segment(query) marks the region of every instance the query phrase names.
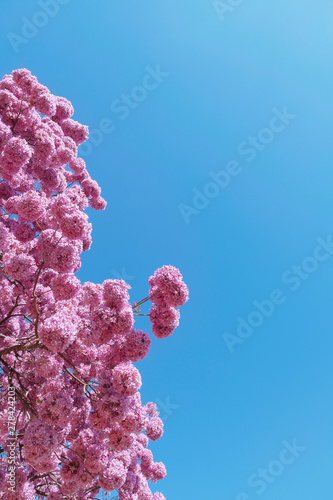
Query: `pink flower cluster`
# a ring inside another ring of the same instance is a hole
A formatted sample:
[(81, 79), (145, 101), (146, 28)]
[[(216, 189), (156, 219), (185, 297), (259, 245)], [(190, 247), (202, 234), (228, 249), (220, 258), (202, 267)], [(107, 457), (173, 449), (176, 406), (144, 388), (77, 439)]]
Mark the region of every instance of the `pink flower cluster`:
[(189, 293), (188, 288), (184, 282), (181, 274), (177, 268), (169, 265), (166, 265), (155, 271), (154, 275), (150, 277), (148, 282), (150, 286), (149, 295), (153, 304), (149, 314), (149, 318), (152, 324), (152, 333), (159, 339), (167, 337), (171, 335), (179, 324), (180, 313), (176, 308), (182, 306), (188, 299)]
[[(142, 383), (140, 372), (134, 364), (147, 356), (151, 345), (150, 334), (133, 327), (138, 305), (130, 303), (129, 286), (122, 280), (106, 279), (102, 284), (82, 283), (75, 275), (81, 265), (80, 254), (91, 246), (91, 225), (84, 210), (89, 206), (101, 211), (106, 205), (99, 186), (88, 174), (84, 160), (78, 157), (78, 146), (88, 137), (88, 128), (72, 119), (74, 111), (70, 101), (52, 94), (25, 68), (4, 77), (0, 84), (0, 391), (8, 391), (12, 385), (17, 393), (16, 410), (17, 452), (20, 456), (20, 466), (17, 470), (16, 492), (9, 490), (6, 481), (6, 461), (0, 457), (0, 491), (6, 492), (4, 498), (30, 500), (47, 497), (51, 500), (70, 498), (81, 500), (95, 497), (101, 489), (118, 492), (119, 500), (166, 500), (161, 493), (152, 494), (148, 484), (165, 478), (166, 470), (163, 463), (155, 461), (147, 445), (163, 436), (163, 423), (154, 403), (142, 404), (139, 390)], [(188, 300), (188, 290), (178, 270), (171, 266), (164, 266), (149, 278), (149, 296), (152, 306), (149, 314), (153, 333), (158, 339), (170, 336), (180, 321), (178, 307)], [(0, 438), (6, 438), (9, 409), (8, 397), (0, 399)]]

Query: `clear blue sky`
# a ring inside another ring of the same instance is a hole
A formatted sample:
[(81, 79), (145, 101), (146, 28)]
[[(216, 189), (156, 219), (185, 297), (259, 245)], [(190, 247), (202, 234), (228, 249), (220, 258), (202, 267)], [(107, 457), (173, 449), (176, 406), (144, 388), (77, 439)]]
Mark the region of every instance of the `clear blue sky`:
[[(90, 212), (93, 229), (93, 248), (83, 256), (79, 279), (101, 283), (105, 278), (124, 277), (132, 285), (131, 298), (135, 302), (147, 295), (147, 278), (164, 263), (179, 267), (190, 290), (190, 300), (181, 310), (181, 323), (173, 336), (163, 341), (154, 340), (149, 357), (138, 365), (143, 377), (142, 399), (170, 406), (160, 412), (165, 419), (165, 435), (152, 446), (156, 460), (165, 462), (169, 476), (156, 486), (168, 500), (202, 498), (222, 500), (331, 500), (333, 488), (333, 305), (333, 257), (330, 239), (333, 235), (333, 95), (333, 5), (330, 0), (230, 1), (215, 5), (209, 0), (143, 0), (139, 2), (124, 0), (61, 0), (51, 14), (41, 14), (41, 1), (1, 1), (1, 75), (25, 66), (56, 94), (66, 97), (74, 104), (74, 118), (90, 127), (95, 144), (81, 147), (91, 176), (97, 180), (108, 203), (106, 212)], [(147, 318), (141, 318), (137, 326), (151, 331)], [(258, 310), (267, 299), (265, 319)], [(27, 19), (40, 27), (28, 26)]]

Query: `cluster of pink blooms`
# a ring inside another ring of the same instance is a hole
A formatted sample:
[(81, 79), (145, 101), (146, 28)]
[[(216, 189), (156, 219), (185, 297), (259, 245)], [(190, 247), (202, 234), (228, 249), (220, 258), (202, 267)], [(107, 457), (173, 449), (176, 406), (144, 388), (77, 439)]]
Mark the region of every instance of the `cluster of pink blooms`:
[(149, 295), (153, 304), (149, 314), (149, 318), (152, 323), (152, 333), (159, 339), (164, 338), (172, 334), (179, 323), (180, 313), (176, 308), (184, 304), (188, 298), (188, 289), (186, 285), (183, 281), (182, 276), (179, 270), (169, 265), (161, 268), (155, 271), (154, 275), (150, 277), (148, 282), (150, 286)]
[[(134, 363), (147, 357), (151, 344), (150, 334), (134, 328), (135, 315), (146, 300), (151, 300), (152, 306), (149, 313), (153, 335), (159, 339), (171, 335), (179, 322), (179, 308), (188, 298), (188, 290), (178, 269), (165, 265), (149, 278), (149, 296), (131, 306), (127, 283), (122, 280), (107, 279), (101, 284), (81, 283), (75, 275), (81, 265), (80, 254), (91, 247), (91, 225), (84, 211), (88, 206), (101, 211), (106, 205), (99, 186), (88, 174), (84, 160), (78, 157), (78, 147), (88, 137), (88, 128), (72, 119), (73, 107), (66, 99), (54, 95), (24, 68), (6, 75), (0, 83), (0, 390), (0, 440), (6, 451), (0, 455), (0, 496), (3, 500), (46, 498), (50, 500), (95, 498), (100, 491), (111, 492), (116, 490), (120, 500), (166, 500), (161, 493), (152, 493), (148, 484), (165, 478), (165, 464), (155, 461), (147, 445), (163, 436), (163, 424), (155, 403), (142, 404), (140, 395), (141, 375)], [(16, 454), (15, 489), (11, 488), (8, 480), (6, 454), (9, 409), (6, 394), (14, 385), (16, 396)]]

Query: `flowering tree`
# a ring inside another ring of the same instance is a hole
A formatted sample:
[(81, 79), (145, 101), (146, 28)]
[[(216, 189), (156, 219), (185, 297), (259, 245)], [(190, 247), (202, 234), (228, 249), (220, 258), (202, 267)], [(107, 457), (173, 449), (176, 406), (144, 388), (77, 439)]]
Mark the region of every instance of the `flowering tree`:
[(149, 297), (131, 305), (127, 285), (123, 280), (106, 279), (102, 284), (81, 283), (75, 274), (80, 267), (80, 254), (91, 247), (91, 225), (84, 211), (89, 206), (100, 211), (107, 206), (98, 184), (88, 174), (84, 160), (77, 156), (77, 147), (87, 139), (88, 128), (73, 120), (73, 107), (68, 100), (54, 95), (24, 68), (6, 75), (0, 83), (0, 387), (1, 394), (0, 409), (0, 498), (29, 500), (46, 497), (51, 500), (95, 498), (100, 491), (117, 493), (119, 500), (164, 500), (162, 493), (152, 494), (147, 483), (165, 478), (166, 472), (164, 464), (155, 462), (147, 443), (160, 439), (164, 426), (154, 403), (142, 404), (140, 398), (141, 376), (134, 363), (147, 357), (151, 342), (150, 335), (133, 327), (134, 315), (140, 313), (140, 305), (149, 300), (151, 304), (149, 315), (153, 334), (159, 339), (171, 336), (179, 321), (179, 308), (188, 298), (188, 290), (178, 269), (165, 265), (149, 277)]

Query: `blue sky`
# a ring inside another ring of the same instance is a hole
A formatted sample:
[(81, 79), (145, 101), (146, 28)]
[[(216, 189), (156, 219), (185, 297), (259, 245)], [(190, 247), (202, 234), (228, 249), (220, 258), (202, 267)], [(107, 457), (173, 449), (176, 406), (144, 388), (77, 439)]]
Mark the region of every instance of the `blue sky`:
[[(43, 1), (2, 2), (0, 20), (1, 76), (24, 66), (55, 94), (69, 98), (75, 109), (74, 119), (90, 126), (91, 140), (81, 150), (91, 176), (97, 180), (108, 203), (106, 212), (89, 212), (93, 226), (93, 246), (83, 257), (79, 279), (101, 283), (104, 279), (124, 277), (130, 285), (133, 303), (148, 295), (147, 278), (164, 263), (179, 267), (190, 290), (190, 301), (181, 308), (181, 324), (172, 337), (161, 341), (154, 340), (149, 357), (137, 364), (143, 376), (142, 400), (158, 402), (166, 425), (164, 437), (151, 446), (156, 460), (165, 462), (169, 476), (156, 487), (169, 499), (215, 498), (219, 500), (296, 500), (331, 500), (333, 487), (333, 364), (333, 256), (331, 242), (333, 238), (332, 101), (333, 7), (331, 0), (260, 1), (146, 0), (139, 2), (112, 0), (52, 0), (53, 12), (41, 14)], [(150, 331), (149, 320), (140, 317), (136, 326)]]

